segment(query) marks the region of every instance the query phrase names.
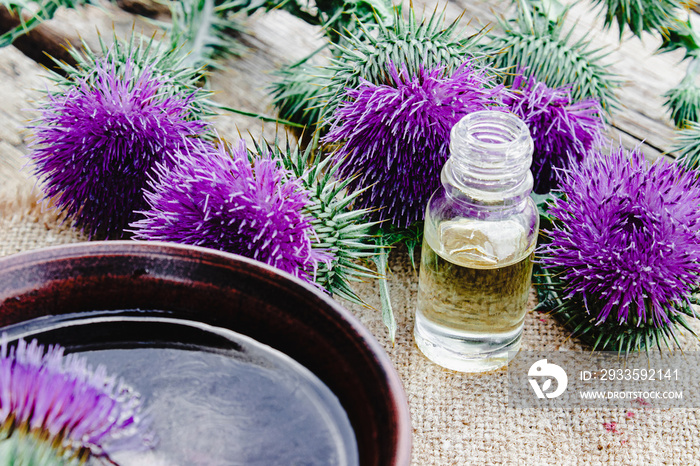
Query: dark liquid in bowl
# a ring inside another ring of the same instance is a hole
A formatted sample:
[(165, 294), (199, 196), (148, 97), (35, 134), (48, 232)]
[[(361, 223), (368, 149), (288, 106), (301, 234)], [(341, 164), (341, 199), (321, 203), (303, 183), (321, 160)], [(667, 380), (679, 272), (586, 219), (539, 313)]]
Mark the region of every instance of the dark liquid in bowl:
[(86, 315), (41, 318), (2, 329), (11, 338), (37, 339), (44, 344), (59, 343), (70, 352), (79, 352), (94, 366), (104, 364), (109, 374), (116, 374), (141, 394), (159, 440), (155, 449), (147, 452), (115, 454), (113, 458), (120, 466), (139, 465), (157, 466), (164, 465), (341, 465), (354, 466), (359, 464), (356, 442), (350, 422), (336, 397), (316, 376), (286, 355), (235, 332), (195, 322), (168, 318), (152, 312), (128, 311), (121, 313), (97, 313)]

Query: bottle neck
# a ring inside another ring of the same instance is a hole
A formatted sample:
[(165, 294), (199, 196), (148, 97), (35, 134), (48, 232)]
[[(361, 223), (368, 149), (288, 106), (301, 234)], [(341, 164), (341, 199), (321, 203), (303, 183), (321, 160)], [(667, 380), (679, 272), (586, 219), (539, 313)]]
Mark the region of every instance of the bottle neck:
[(533, 187), (533, 179), (530, 168), (532, 162), (533, 144), (529, 131), (525, 123), (513, 114), (497, 111), (482, 111), (469, 114), (463, 118), (451, 129), (450, 157), (441, 171), (441, 181), (448, 195), (460, 202), (491, 211), (513, 210), (528, 198)]

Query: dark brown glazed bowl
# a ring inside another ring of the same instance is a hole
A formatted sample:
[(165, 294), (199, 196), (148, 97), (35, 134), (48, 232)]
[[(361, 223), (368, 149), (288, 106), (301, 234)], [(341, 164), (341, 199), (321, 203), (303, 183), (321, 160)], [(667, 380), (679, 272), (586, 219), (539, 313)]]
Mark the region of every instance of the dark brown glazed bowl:
[(191, 320), (229, 329), (245, 335), (285, 353), (309, 369), (335, 393), (348, 415), (357, 439), (361, 465), (392, 466), (410, 465), (411, 427), (407, 402), (400, 379), (383, 348), (352, 314), (322, 292), (289, 275), (253, 260), (207, 249), (166, 243), (125, 241), (81, 243), (32, 251), (0, 258), (0, 327), (43, 316), (102, 310), (138, 309), (167, 311), (171, 317)]

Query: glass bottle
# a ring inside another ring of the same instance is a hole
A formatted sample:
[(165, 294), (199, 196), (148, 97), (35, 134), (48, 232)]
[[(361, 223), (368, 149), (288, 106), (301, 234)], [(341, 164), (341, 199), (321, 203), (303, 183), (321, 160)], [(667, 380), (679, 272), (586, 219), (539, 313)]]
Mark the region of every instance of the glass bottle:
[(535, 204), (530, 195), (534, 182), (530, 169), (534, 145), (527, 127), (516, 115), (499, 111), (479, 111), (465, 116), (451, 130), (450, 155), (441, 172), (441, 186), (430, 198), (426, 211), (414, 332), (417, 345), (428, 358), (446, 368), (466, 372), (478, 372), (496, 369), (506, 364), (519, 349), (531, 283), (532, 263), (540, 219)]

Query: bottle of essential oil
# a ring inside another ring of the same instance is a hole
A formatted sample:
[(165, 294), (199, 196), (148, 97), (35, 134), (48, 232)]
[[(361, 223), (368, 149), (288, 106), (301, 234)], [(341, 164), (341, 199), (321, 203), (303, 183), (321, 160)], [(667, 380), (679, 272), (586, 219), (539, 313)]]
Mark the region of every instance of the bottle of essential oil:
[(442, 186), (430, 198), (426, 211), (420, 270), (418, 300), (414, 332), (417, 345), (428, 358), (449, 369), (467, 372), (487, 371), (503, 366), (519, 349), (531, 282), (532, 263), (540, 218), (530, 195), (534, 182), (530, 170), (534, 146), (527, 127), (516, 115), (499, 111), (482, 111), (469, 114), (459, 121), (451, 130), (450, 157), (441, 172)]

